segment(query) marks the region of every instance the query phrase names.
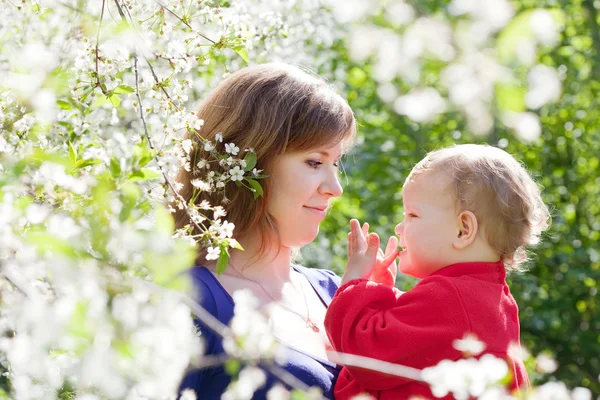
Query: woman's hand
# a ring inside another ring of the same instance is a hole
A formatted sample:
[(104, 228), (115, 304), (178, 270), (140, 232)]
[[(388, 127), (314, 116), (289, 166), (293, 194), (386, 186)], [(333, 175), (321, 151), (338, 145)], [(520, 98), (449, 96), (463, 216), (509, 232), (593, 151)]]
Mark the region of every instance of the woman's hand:
[(350, 222), (351, 231), (348, 235), (348, 262), (346, 270), (342, 278), (342, 284), (354, 279), (361, 278), (369, 279), (375, 282), (383, 284), (390, 287), (394, 286), (397, 269), (395, 259), (398, 255), (397, 244), (397, 239), (393, 236), (388, 242), (385, 254), (379, 249), (380, 240), (376, 233), (368, 233), (369, 225), (365, 223), (361, 229), (359, 221), (353, 218)]

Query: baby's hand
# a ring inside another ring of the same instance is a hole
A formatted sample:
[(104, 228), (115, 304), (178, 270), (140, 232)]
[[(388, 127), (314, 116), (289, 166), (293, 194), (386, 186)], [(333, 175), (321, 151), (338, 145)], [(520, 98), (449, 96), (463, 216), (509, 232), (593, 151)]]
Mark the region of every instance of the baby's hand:
[(375, 233), (368, 234), (368, 224), (366, 224), (361, 231), (359, 221), (353, 218), (350, 222), (351, 231), (348, 235), (349, 242), (348, 245), (348, 263), (342, 279), (343, 284), (353, 279), (362, 278), (368, 279), (377, 263), (377, 257), (379, 249), (379, 236)]
[(397, 248), (398, 246), (398, 241), (397, 237), (393, 236), (389, 238), (386, 248), (385, 254), (379, 248), (378, 252), (376, 264), (370, 276), (369, 280), (379, 283), (389, 287), (394, 287), (397, 273), (397, 266), (396, 259), (399, 252)]

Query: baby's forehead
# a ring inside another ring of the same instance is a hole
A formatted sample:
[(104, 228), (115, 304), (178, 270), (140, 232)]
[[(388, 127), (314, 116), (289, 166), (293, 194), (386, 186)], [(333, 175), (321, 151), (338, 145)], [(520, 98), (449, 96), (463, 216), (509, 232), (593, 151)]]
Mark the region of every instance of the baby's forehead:
[(404, 183), (402, 190), (403, 197), (406, 198), (407, 194), (411, 197), (417, 197), (420, 201), (429, 200), (437, 202), (444, 200), (454, 201), (456, 197), (451, 177), (447, 174), (439, 171), (428, 170), (415, 173), (411, 173)]
[(438, 189), (444, 190), (452, 186), (452, 181), (450, 175), (442, 171), (430, 170), (421, 170), (417, 171), (412, 171), (404, 182), (402, 190), (404, 192), (408, 186), (417, 190)]

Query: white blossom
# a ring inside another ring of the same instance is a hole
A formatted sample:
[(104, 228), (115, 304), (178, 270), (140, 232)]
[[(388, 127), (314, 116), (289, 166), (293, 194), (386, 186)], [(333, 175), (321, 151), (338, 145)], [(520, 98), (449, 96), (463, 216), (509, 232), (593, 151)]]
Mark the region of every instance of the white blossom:
[(540, 372), (547, 373), (552, 373), (558, 368), (558, 364), (552, 357), (547, 354), (541, 353), (536, 358), (536, 364), (537, 368)]
[(531, 109), (537, 109), (550, 102), (557, 100), (561, 93), (561, 84), (557, 72), (554, 68), (543, 65), (536, 65), (529, 71), (528, 78), (530, 86), (525, 98), (526, 105)]
[(229, 170), (229, 174), (231, 175), (231, 180), (234, 181), (241, 181), (243, 178), (245, 171), (238, 166), (236, 166)]
[(481, 353), (485, 348), (485, 343), (479, 341), (475, 335), (471, 334), (467, 334), (461, 339), (457, 339), (453, 341), (453, 347), (461, 352), (466, 353), (472, 355), (477, 355)]
[(219, 247), (209, 247), (207, 248), (207, 252), (206, 259), (209, 260), (215, 260), (219, 258), (221, 252)]
[(226, 145), (225, 143), (225, 148), (226, 152), (233, 155), (237, 155), (239, 151), (239, 147), (235, 146), (235, 144), (231, 143), (227, 143)]
[(425, 88), (412, 91), (408, 94), (400, 97), (395, 101), (394, 106), (395, 111), (406, 116), (416, 122), (425, 122), (430, 120), (445, 110), (445, 101), (435, 89), (431, 88)]

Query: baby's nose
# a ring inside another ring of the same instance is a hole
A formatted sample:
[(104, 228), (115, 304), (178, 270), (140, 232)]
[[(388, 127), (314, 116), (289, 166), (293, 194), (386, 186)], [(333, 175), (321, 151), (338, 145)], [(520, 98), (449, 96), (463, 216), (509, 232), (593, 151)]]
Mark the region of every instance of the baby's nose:
[(402, 222), (398, 224), (397, 224), (394, 231), (396, 235), (400, 236), (403, 230), (403, 224)]

